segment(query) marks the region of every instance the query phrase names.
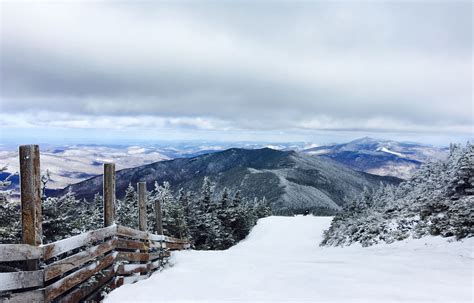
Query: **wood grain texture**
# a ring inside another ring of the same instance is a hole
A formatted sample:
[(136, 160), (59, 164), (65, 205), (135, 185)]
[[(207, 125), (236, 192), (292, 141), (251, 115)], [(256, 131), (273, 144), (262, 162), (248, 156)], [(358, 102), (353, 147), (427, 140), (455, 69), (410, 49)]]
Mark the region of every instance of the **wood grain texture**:
[(146, 208), (146, 182), (140, 182), (137, 184), (138, 190), (138, 207), (139, 215), (138, 213), (139, 223), (139, 230), (144, 231), (148, 230), (147, 229), (147, 225)]
[(93, 281), (82, 287), (78, 287), (65, 296), (58, 299), (58, 302), (62, 302), (66, 303), (71, 302), (81, 302), (82, 300), (100, 290), (102, 286), (114, 279), (116, 273), (113, 265), (108, 269), (104, 270), (104, 275), (100, 275), (97, 280)]
[(7, 262), (25, 260), (33, 260), (42, 258), (43, 254), (43, 250), (39, 247), (26, 244), (0, 244), (0, 262)]
[(105, 257), (96, 261), (90, 265), (78, 270), (50, 285), (45, 288), (45, 300), (50, 301), (54, 299), (67, 291), (82, 282), (88, 279), (95, 274), (104, 269), (108, 267), (114, 263), (115, 258), (114, 254), (110, 254)]
[(156, 224), (155, 229), (156, 227), (156, 233), (159, 235), (163, 235), (163, 228), (162, 217), (162, 213), (161, 204), (159, 200), (155, 200), (155, 210)]
[(147, 242), (143, 242), (139, 241), (124, 239), (117, 239), (116, 242), (116, 249), (125, 249), (142, 250), (140, 251), (148, 250), (150, 246), (149, 245)]
[(114, 225), (91, 231), (78, 235), (65, 239), (54, 242), (43, 246), (44, 260), (48, 260), (51, 258), (80, 247), (104, 240), (105, 238), (113, 237), (116, 233), (117, 226)]
[(46, 266), (44, 271), (44, 280), (48, 281), (53, 278), (57, 277), (86, 263), (107, 253), (115, 248), (115, 240), (110, 240), (106, 242), (87, 249), (76, 254), (53, 263)]
[(115, 196), (116, 195), (115, 190), (115, 163), (104, 163), (103, 187), (104, 211), (104, 226), (109, 226), (115, 223)]
[[(41, 195), (40, 155), (38, 145), (23, 145), (19, 147), (20, 177), (21, 212), (22, 220), (22, 243), (37, 246), (42, 245), (42, 218)], [(34, 270), (39, 269), (39, 263), (36, 261), (30, 261), (26, 263), (27, 270)]]
[(117, 227), (117, 235), (120, 236), (132, 238), (135, 238), (144, 240), (148, 240), (149, 236), (148, 232), (136, 230), (135, 229), (119, 225)]
[(0, 281), (3, 281), (0, 285), (0, 291), (14, 290), (19, 289), (25, 288), (38, 287), (43, 285), (43, 270), (38, 270), (34, 271), (26, 271), (14, 272), (0, 273)]

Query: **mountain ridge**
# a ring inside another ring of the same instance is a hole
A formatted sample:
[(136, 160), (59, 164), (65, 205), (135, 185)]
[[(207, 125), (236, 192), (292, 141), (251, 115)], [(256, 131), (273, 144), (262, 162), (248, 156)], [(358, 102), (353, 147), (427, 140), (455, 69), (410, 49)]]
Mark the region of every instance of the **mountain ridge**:
[[(333, 213), (339, 210), (344, 203), (344, 197), (354, 196), (361, 192), (364, 187), (376, 188), (381, 182), (387, 184), (398, 184), (401, 180), (396, 178), (382, 177), (355, 171), (332, 160), (308, 156), (294, 151), (279, 151), (268, 148), (252, 149), (231, 148), (226, 150), (189, 158), (181, 158), (157, 162), (133, 168), (123, 169), (116, 172), (116, 182), (117, 198), (123, 197), (125, 190), (129, 183), (146, 182), (148, 190), (152, 190), (156, 181), (160, 183), (168, 181), (174, 191), (181, 188), (195, 192), (199, 191), (204, 177), (208, 176), (216, 185), (216, 192), (220, 192), (225, 186), (233, 191), (241, 190), (243, 197), (249, 199), (266, 197), (276, 212), (282, 214), (289, 214), (309, 209), (321, 213)], [(94, 195), (102, 192), (102, 176), (100, 175), (69, 186), (59, 191), (49, 192), (55, 195), (63, 195), (70, 189), (80, 198), (91, 200)]]
[(356, 170), (378, 175), (387, 176), (393, 176), (404, 179), (408, 179), (419, 169), (421, 165), (427, 161), (444, 159), (447, 155), (447, 149), (419, 143), (411, 142), (401, 142), (390, 140), (380, 139), (376, 139), (368, 137), (364, 137), (346, 143), (342, 143), (319, 146), (303, 150), (302, 152), (310, 155), (329, 158), (346, 165)]

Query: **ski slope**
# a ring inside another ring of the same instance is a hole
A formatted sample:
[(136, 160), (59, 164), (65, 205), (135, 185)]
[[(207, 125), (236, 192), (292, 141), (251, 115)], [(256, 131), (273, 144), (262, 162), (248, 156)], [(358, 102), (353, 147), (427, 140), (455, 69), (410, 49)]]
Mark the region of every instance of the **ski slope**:
[(171, 267), (135, 284), (125, 285), (107, 295), (106, 302), (359, 302), (472, 302), (473, 254), (473, 238), (461, 242), (450, 242), (438, 237), (430, 237), (418, 240), (409, 240), (388, 245), (381, 245), (365, 248), (355, 245), (344, 248), (322, 248), (318, 246), (324, 229), (329, 226), (331, 218), (325, 217), (300, 216), (296, 217), (271, 217), (260, 220), (247, 239), (226, 251), (185, 251), (173, 253)]

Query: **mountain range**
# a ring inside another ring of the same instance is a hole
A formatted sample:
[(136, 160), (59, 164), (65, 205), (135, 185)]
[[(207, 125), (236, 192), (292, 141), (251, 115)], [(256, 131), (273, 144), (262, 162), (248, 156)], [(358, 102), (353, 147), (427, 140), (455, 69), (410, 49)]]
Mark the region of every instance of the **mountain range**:
[[(135, 167), (159, 161), (180, 158), (186, 158), (224, 150), (229, 148), (236, 147), (251, 149), (267, 147), (284, 150), (301, 150), (311, 146), (303, 142), (274, 144), (262, 142), (258, 143), (252, 142), (213, 142), (198, 141), (194, 142), (160, 142), (155, 144), (113, 145), (80, 144), (62, 145), (41, 145), (41, 170), (44, 175), (47, 169), (51, 177), (47, 187), (54, 189), (60, 189), (70, 184), (79, 182), (102, 173), (102, 162), (115, 162), (117, 169)], [(18, 145), (6, 145), (0, 143), (0, 167), (7, 166), (7, 171), (0, 173), (0, 177), (2, 180), (6, 177), (19, 171), (18, 150)], [(18, 191), (18, 178), (12, 177), (10, 190)]]
[(387, 176), (394, 176), (404, 179), (408, 179), (417, 171), (421, 164), (429, 160), (434, 160), (445, 159), (448, 154), (448, 148), (441, 148), (423, 144), (410, 142), (400, 142), (388, 140), (382, 140), (365, 137), (347, 143), (326, 145), (306, 149), (300, 152), (307, 154), (320, 157), (329, 158), (352, 168), (356, 170), (378, 175)]
[[(249, 200), (266, 197), (276, 214), (285, 214), (300, 213), (307, 209), (320, 214), (330, 214), (336, 212), (345, 202), (344, 197), (351, 197), (360, 193), (364, 187), (373, 188), (379, 186), (381, 182), (388, 184), (397, 184), (402, 180), (392, 177), (383, 177), (357, 171), (327, 158), (317, 157), (292, 151), (279, 151), (268, 148), (258, 149), (247, 149), (234, 148), (226, 150), (189, 158), (184, 158), (162, 161), (137, 167), (119, 170), (116, 174), (116, 189), (118, 198), (122, 198), (129, 183), (135, 184), (141, 181), (147, 182), (147, 190), (153, 190), (155, 182), (169, 182), (174, 192), (181, 188), (195, 192), (199, 192), (204, 177), (208, 176), (215, 185), (215, 192), (219, 193), (225, 187), (232, 191), (240, 190), (243, 197)], [(53, 195), (63, 195), (70, 189), (75, 193), (76, 197), (91, 200), (95, 194), (102, 192), (102, 176), (97, 176), (54, 192)]]

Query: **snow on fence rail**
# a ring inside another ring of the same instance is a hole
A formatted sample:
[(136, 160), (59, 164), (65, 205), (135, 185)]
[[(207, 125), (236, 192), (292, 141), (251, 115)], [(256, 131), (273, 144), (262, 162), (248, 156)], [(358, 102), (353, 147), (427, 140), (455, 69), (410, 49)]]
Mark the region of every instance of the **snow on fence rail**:
[[(148, 277), (156, 270), (166, 263), (171, 251), (190, 248), (189, 241), (146, 232), (145, 182), (138, 183), (139, 197), (139, 222), (140, 230), (114, 224), (115, 196), (115, 167), (113, 163), (104, 164), (104, 228), (91, 231), (45, 245), (41, 244), (42, 230), (40, 184), (39, 149), (37, 145), (20, 146), (20, 163), (22, 230), (23, 244), (0, 244), (0, 267), (11, 268), (11, 272), (0, 272), (0, 302), (61, 302), (100, 301), (104, 290), (110, 290), (127, 283), (132, 283)], [(162, 233), (161, 219), (161, 211), (156, 211), (156, 229)], [(157, 209), (161, 209), (158, 201), (155, 201)], [(18, 271), (19, 265), (23, 269)]]

